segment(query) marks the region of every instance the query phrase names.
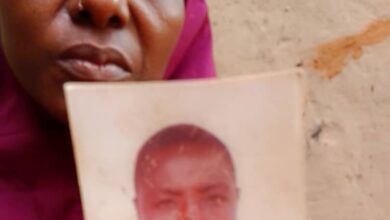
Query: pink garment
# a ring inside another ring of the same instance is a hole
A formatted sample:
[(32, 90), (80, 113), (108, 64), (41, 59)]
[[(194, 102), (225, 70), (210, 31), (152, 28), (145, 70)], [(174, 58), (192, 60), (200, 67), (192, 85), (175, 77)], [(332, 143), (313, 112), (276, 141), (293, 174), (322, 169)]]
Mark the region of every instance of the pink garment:
[[(15, 80), (2, 54), (0, 54), (0, 219), (9, 220), (78, 220), (82, 219), (81, 207), (68, 129), (49, 118), (45, 112), (30, 99), (19, 86)], [(186, 0), (186, 19), (184, 29), (165, 75), (165, 79), (177, 79), (211, 77), (215, 76), (214, 67), (212, 57), (211, 32), (207, 15), (207, 9), (204, 0)]]
[(171, 58), (171, 61), (167, 69), (165, 77), (167, 79), (188, 79), (192, 78), (215, 77), (215, 70), (213, 62), (211, 32), (207, 12), (207, 7), (204, 0), (186, 0), (186, 17), (184, 27), (176, 49)]

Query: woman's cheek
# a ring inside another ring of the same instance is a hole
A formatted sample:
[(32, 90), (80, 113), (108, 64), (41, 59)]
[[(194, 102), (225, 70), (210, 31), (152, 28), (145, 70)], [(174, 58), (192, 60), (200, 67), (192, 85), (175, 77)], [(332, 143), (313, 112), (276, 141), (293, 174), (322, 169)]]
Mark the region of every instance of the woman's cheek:
[(155, 6), (159, 8), (160, 8), (163, 13), (162, 12), (162, 17), (165, 18), (172, 18), (170, 19), (180, 18), (184, 16), (185, 8), (184, 0), (153, 0), (153, 4), (157, 5)]

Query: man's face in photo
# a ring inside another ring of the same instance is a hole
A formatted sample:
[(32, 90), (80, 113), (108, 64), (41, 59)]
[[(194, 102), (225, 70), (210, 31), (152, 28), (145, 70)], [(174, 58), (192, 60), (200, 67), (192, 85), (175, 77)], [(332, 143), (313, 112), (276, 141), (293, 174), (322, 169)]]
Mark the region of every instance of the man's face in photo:
[(177, 146), (170, 146), (154, 152), (146, 153), (141, 162), (141, 173), (136, 177), (137, 193), (136, 203), (140, 220), (234, 220), (236, 216), (236, 208), (238, 195), (234, 171), (233, 164), (230, 158), (222, 148), (214, 147), (200, 146), (195, 143), (188, 143)]

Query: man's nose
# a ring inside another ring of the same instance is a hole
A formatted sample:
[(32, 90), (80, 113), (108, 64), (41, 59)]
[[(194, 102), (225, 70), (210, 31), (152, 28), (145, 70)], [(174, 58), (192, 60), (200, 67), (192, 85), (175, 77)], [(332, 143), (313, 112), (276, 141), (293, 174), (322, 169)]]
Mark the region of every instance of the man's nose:
[(130, 13), (129, 9), (128, 0), (70, 0), (68, 6), (68, 10), (74, 22), (79, 23), (85, 25), (90, 25), (94, 26), (98, 28), (119, 28), (127, 25), (129, 21), (130, 17)]
[(201, 214), (199, 209), (199, 205), (194, 200), (190, 199), (188, 199), (185, 204), (182, 210), (182, 215), (181, 220), (202, 220), (201, 218)]

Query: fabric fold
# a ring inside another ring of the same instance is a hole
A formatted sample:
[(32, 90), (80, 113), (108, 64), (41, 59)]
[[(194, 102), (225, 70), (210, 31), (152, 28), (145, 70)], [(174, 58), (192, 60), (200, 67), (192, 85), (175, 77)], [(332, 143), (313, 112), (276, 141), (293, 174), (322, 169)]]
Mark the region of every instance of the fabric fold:
[[(82, 216), (78, 186), (68, 128), (52, 119), (26, 94), (16, 81), (3, 54), (0, 54), (0, 215), (1, 219), (20, 220), (50, 220), (54, 219), (75, 220), (82, 220)], [(165, 79), (180, 79), (213, 77), (215, 74), (212, 56), (211, 30), (207, 14), (207, 6), (203, 0), (187, 0), (186, 5), (186, 17), (184, 27), (165, 74)]]

